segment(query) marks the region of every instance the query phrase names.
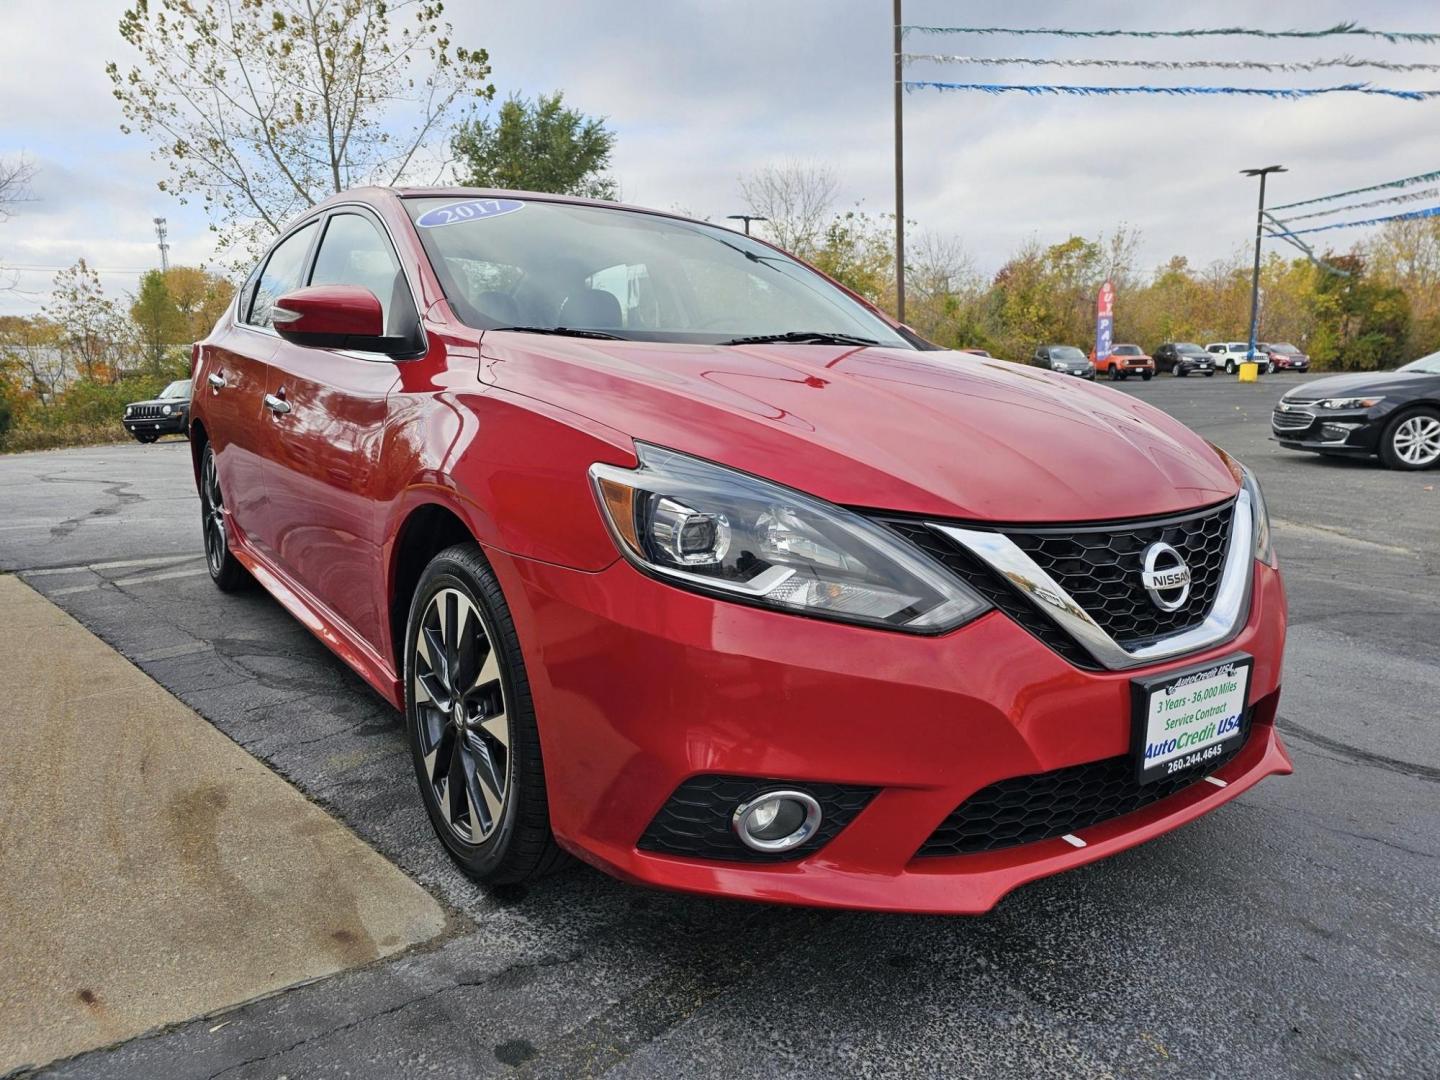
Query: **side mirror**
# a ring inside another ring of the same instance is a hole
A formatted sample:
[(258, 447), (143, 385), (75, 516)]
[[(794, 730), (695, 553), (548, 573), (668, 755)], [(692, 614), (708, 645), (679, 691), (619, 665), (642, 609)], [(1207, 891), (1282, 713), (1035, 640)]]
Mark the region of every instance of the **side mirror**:
[(378, 353), (394, 356), (411, 352), (414, 344), (405, 337), (385, 335), (383, 307), (377, 297), (365, 287), (349, 285), (321, 285), (302, 288), (285, 294), (273, 302), (272, 317), (273, 327), (283, 339), (298, 345), (317, 348), (334, 348)]

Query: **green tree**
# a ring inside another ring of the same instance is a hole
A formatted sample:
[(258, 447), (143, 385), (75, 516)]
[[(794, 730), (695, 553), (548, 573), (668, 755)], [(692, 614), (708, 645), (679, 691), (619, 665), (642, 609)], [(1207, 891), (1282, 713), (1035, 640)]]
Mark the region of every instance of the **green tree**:
[(165, 274), (159, 270), (150, 270), (141, 277), (139, 290), (130, 306), (130, 318), (135, 327), (152, 373), (158, 373), (162, 370), (167, 352), (186, 336), (186, 322), (167, 286)]
[(489, 117), (461, 123), (450, 144), (464, 184), (471, 186), (556, 193), (613, 200), (617, 195), (616, 180), (605, 175), (616, 138), (601, 118), (588, 117), (578, 110), (564, 107), (562, 91), (548, 95), (542, 94), (533, 102), (514, 95), (501, 104), (494, 122)]
[(170, 169), (160, 187), (184, 200), (199, 196), (225, 240), (258, 248), (297, 213), (332, 193), (363, 183), (398, 183), (418, 167), (434, 168), (434, 141), (454, 116), (493, 96), (487, 52), (456, 45), (436, 0), (137, 0), (118, 24), (122, 39), (138, 53), (138, 62), (125, 69), (113, 61), (106, 68), (125, 118), (121, 131), (139, 130), (154, 142), (153, 157)]

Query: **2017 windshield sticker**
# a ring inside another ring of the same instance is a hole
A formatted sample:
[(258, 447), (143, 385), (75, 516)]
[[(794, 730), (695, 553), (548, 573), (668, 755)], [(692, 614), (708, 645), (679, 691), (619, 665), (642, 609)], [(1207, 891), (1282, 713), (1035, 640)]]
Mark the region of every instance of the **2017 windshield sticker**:
[(460, 223), (486, 220), (518, 211), (524, 208), (525, 203), (519, 200), (482, 198), (468, 200), (429, 210), (417, 218), (416, 225), (421, 228), (431, 228)]

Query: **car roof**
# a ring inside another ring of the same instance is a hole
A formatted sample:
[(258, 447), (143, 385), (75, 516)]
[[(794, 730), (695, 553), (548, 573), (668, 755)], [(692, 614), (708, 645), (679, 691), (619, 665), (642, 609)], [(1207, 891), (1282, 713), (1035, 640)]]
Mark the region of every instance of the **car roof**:
[(316, 206), (322, 208), (334, 204), (361, 201), (376, 205), (384, 202), (417, 198), (508, 198), (590, 206), (654, 215), (716, 227), (715, 222), (709, 222), (683, 214), (630, 204), (547, 192), (456, 186), (436, 186), (422, 187), (370, 185), (352, 188), (328, 197)]

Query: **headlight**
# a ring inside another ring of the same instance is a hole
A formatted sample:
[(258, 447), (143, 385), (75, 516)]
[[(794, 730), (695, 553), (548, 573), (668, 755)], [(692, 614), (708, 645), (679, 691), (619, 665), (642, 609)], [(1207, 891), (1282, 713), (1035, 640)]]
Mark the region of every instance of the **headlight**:
[(1279, 566), (1273, 544), (1268, 509), (1258, 480), (1250, 469), (1241, 465), (1242, 483), (1250, 497), (1253, 525), (1254, 547), (1254, 558), (1273, 568)]
[(128, 417), (131, 416), (133, 410), (133, 406), (127, 405), (124, 411), (124, 416)]
[(164, 405), (161, 411), (162, 415), (169, 416), (172, 411), (172, 407), (169, 405)]
[(912, 632), (933, 633), (949, 630), (987, 610), (986, 602), (907, 542), (857, 514), (779, 485), (663, 448), (638, 443), (639, 468), (632, 470), (606, 464), (592, 465), (590, 474), (602, 512), (622, 554), (637, 567), (682, 587), (785, 611)]
[(1068, 364), (1061, 362), (1052, 362), (1051, 367), (1053, 371), (1068, 371)]
[(1363, 398), (1334, 398), (1322, 399), (1317, 403), (1320, 408), (1330, 410), (1341, 410), (1361, 408), (1369, 408), (1379, 403), (1382, 399), (1377, 397)]

